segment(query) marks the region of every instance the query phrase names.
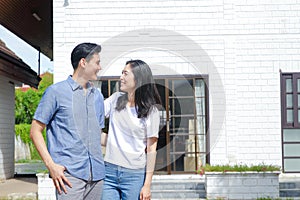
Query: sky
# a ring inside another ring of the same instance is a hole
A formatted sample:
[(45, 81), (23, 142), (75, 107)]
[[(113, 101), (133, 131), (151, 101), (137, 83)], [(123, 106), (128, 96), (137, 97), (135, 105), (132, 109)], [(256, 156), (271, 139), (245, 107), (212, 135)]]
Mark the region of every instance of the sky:
[[(18, 37), (1, 25), (0, 26), (0, 39), (5, 43), (7, 47), (11, 50), (29, 66), (36, 72), (38, 73), (38, 51)], [(48, 57), (41, 53), (40, 64), (41, 70), (40, 68), (40, 73), (43, 73), (47, 71), (52, 72), (53, 72), (53, 63)]]

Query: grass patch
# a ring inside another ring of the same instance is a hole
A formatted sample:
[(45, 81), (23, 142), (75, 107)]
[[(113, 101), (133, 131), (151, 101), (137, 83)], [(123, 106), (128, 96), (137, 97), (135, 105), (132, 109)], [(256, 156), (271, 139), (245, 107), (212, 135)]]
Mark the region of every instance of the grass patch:
[(21, 159), (15, 162), (16, 163), (42, 163), (42, 160), (33, 160), (25, 159)]
[(230, 164), (224, 165), (210, 165), (206, 164), (205, 166), (201, 166), (199, 170), (197, 170), (197, 173), (201, 174), (205, 174), (205, 172), (224, 172), (222, 173), (229, 172), (245, 172), (249, 171), (262, 172), (267, 172), (280, 171), (281, 169), (281, 167), (280, 166), (272, 165), (261, 164), (257, 165), (248, 165), (242, 164), (238, 165), (228, 165)]

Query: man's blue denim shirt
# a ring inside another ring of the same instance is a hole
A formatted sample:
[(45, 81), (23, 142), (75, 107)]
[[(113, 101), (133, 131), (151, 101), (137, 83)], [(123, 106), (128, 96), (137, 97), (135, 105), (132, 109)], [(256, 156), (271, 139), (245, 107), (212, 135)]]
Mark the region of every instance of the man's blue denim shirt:
[(46, 125), (48, 150), (54, 161), (58, 164), (65, 166), (68, 172), (73, 176), (82, 179), (95, 181), (104, 179), (105, 175), (105, 169), (101, 147), (101, 130), (104, 126), (104, 111), (103, 96), (100, 91), (89, 84), (85, 95), (83, 88), (69, 76), (67, 80), (49, 86), (45, 92), (34, 115), (34, 119), (37, 120)]

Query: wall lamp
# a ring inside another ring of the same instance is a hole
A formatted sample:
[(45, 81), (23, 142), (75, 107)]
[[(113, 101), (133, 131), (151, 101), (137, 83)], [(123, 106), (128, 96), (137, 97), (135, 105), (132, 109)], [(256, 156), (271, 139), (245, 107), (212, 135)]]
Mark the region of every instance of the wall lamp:
[(39, 15), (35, 12), (33, 12), (32, 15), (37, 21), (41, 21), (42, 20)]
[(69, 5), (69, 4), (68, 0), (64, 0), (63, 8), (64, 7), (70, 6)]

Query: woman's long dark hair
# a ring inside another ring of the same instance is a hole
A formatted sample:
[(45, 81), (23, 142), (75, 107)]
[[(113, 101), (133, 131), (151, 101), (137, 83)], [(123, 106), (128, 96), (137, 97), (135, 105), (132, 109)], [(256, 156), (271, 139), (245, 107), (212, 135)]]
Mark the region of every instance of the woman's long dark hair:
[[(136, 85), (135, 94), (135, 107), (139, 118), (147, 117), (151, 108), (154, 106), (160, 106), (161, 104), (161, 99), (154, 81), (150, 67), (144, 61), (140, 60), (131, 60), (126, 62), (126, 65), (130, 65), (133, 73)], [(119, 111), (125, 108), (128, 101), (128, 95), (126, 92), (125, 94), (119, 97), (117, 101), (116, 110)]]

